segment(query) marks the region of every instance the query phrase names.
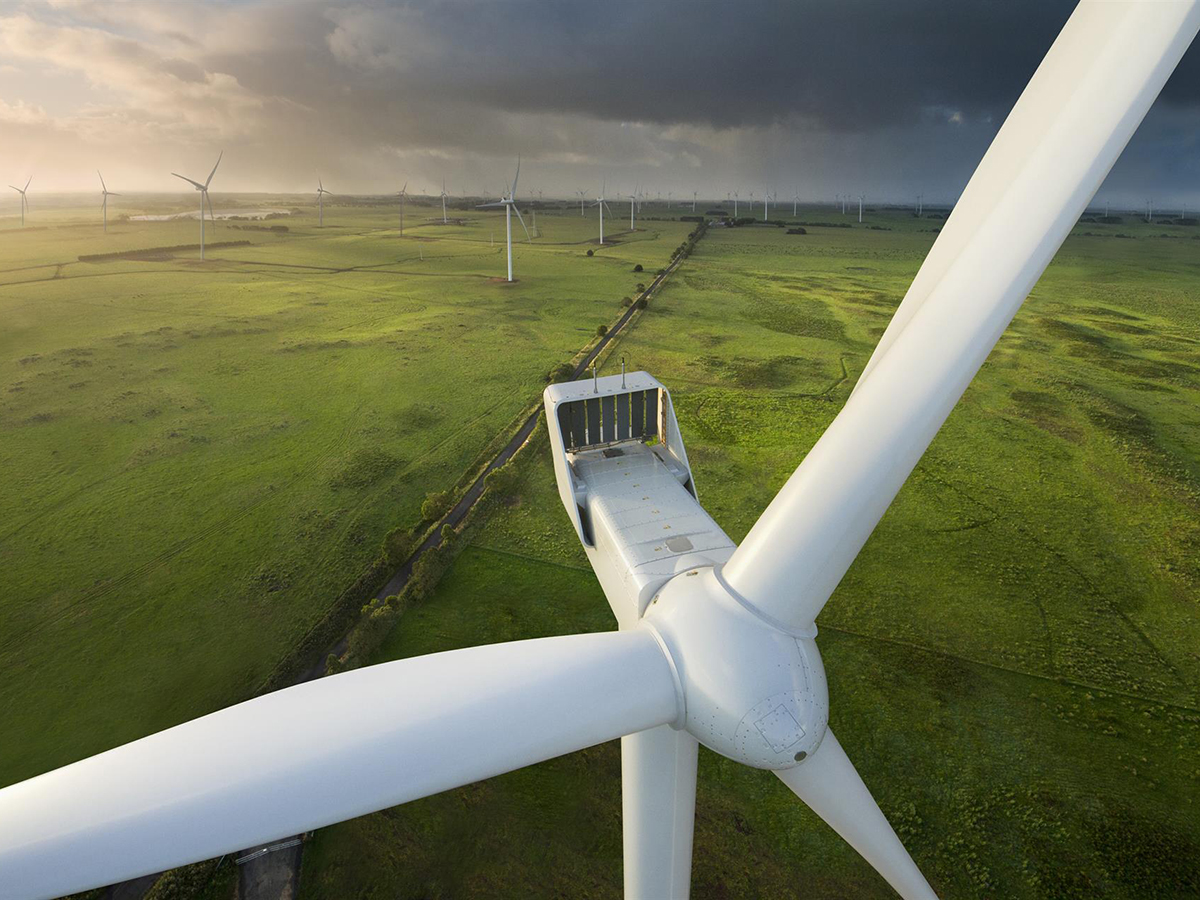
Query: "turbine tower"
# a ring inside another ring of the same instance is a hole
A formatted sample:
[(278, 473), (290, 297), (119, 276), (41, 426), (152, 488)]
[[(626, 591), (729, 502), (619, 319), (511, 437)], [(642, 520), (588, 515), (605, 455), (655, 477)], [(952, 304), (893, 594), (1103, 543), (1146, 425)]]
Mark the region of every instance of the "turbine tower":
[(211, 201), (209, 195), (209, 186), (223, 156), (222, 150), (207, 179), (203, 184), (176, 173), (171, 174), (191, 184), (200, 194), (200, 222), (201, 226), (200, 245), (200, 260), (205, 259), (204, 244), (205, 235), (204, 220), (205, 204), (207, 204), (210, 216), (213, 220), (215, 226), (215, 219), (212, 215)]
[(693, 199), (692, 203), (691, 210), (694, 213), (696, 209), (696, 204), (698, 192), (694, 190), (693, 193)]
[[(643, 372), (548, 386), (543, 397), (556, 481), (566, 515), (616, 615), (620, 630), (485, 645), (373, 665), (276, 691), (0, 790), (0, 868), (6, 900), (58, 897), (257, 846), (491, 777), (620, 737), (626, 897), (685, 899), (689, 893), (699, 744), (735, 762), (773, 773), (873, 866), (904, 900), (936, 900), (936, 895), (883, 815), (829, 724), (829, 694), (814, 621), (1123, 150), (1200, 27), (1200, 0), (1167, 3), (1080, 2), (1018, 100), (939, 234), (844, 406), (738, 546), (700, 506), (670, 393)], [(891, 764), (885, 776), (900, 781), (906, 767)]]
[(407, 187), (407, 180), (399, 193), (398, 191), (397, 195), (400, 199), (399, 233), (402, 238), (403, 235), (405, 202), (406, 204), (407, 195), (406, 191)]
[(318, 227), (323, 227), (323, 195), (331, 193), (324, 189), (320, 177), (318, 180), (318, 189), (317, 193), (318, 199), (318, 206), (319, 216)]
[(798, 191), (794, 193), (793, 202), (793, 215), (794, 219), (797, 215), (798, 205), (799, 196), (798, 198)]
[(449, 195), (446, 190), (445, 181), (443, 178), (443, 184), (440, 196), (443, 214), (443, 224), (448, 224), (448, 221), (446, 207), (446, 200)]
[(28, 206), (27, 199), (27, 190), (32, 179), (32, 175), (28, 178), (24, 188), (20, 188), (13, 185), (9, 186), (20, 194), (21, 227), (24, 227), (25, 221), (25, 214)]
[(585, 199), (586, 193), (582, 190), (577, 190), (575, 193), (578, 195), (580, 204), (580, 214), (582, 218), (585, 214)]
[(733, 191), (734, 209), (734, 218), (736, 219), (738, 216), (738, 198), (739, 196), (737, 191)]
[(764, 209), (763, 220), (765, 223), (768, 219), (769, 207), (769, 202), (771, 198), (768, 192), (764, 192)]
[(102, 209), (104, 232), (107, 233), (107, 200), (109, 196), (120, 196), (119, 194), (108, 191), (99, 170), (96, 170), (102, 186)]
[(530, 243), (532, 243), (532, 239), (515, 202), (515, 194), (519, 176), (520, 160), (518, 157), (516, 173), (508, 192), (497, 201), (481, 205), (476, 208), (504, 208), (506, 216), (507, 250), (507, 279), (510, 283), (513, 279), (512, 231), (511, 222), (512, 213), (515, 211)]
[(636, 187), (635, 192), (628, 195), (628, 197), (630, 204), (630, 230), (631, 232), (635, 231), (635, 208), (637, 201)]
[(864, 195), (860, 194), (858, 197), (858, 221), (860, 225), (863, 220), (863, 207)]
[[(599, 244), (604, 245), (604, 211), (607, 205), (604, 195), (605, 193), (605, 183), (602, 181), (602, 190), (595, 203), (591, 205), (599, 207)], [(611, 215), (611, 209), (609, 211)]]

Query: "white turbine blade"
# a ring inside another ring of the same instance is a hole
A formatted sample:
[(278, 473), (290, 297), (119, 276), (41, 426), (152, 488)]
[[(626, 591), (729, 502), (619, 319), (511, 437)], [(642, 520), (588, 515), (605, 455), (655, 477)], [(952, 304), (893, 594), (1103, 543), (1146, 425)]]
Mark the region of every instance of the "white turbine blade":
[(624, 853), (624, 895), (628, 898), (658, 898), (665, 900), (685, 900), (689, 892), (693, 843), (698, 753), (698, 742), (691, 734), (664, 725), (622, 738), (622, 818)]
[(810, 625), (1123, 149), (1200, 26), (1200, 0), (1167, 0), (1157, 3), (1088, 1), (1079, 4), (1011, 113), (952, 215), (976, 226), (970, 236), (950, 227), (953, 253), (933, 255), (936, 280), (923, 300), (918, 294), (885, 354), (877, 355), (875, 367), (748, 534), (724, 568), (726, 581), (742, 598), (773, 619), (799, 628)]
[(208, 187), (218, 167), (223, 156), (223, 151), (221, 151), (217, 160), (205, 183), (204, 183), (206, 188)]
[(318, 680), (249, 701), (0, 791), (0, 893), (10, 900), (63, 895), (254, 846), (453, 788), (674, 720), (678, 714), (674, 676), (659, 643), (647, 629), (550, 638), (471, 648), (382, 664)]
[(201, 190), (205, 187), (197, 182), (191, 179), (181, 175), (177, 173), (171, 173), (171, 174), (184, 180), (193, 185), (196, 189)]
[(213, 211), (211, 203), (211, 198), (209, 193), (207, 190), (203, 192), (203, 196), (208, 205), (209, 213), (209, 218), (215, 227), (216, 220)]
[(477, 205), (476, 209), (497, 208), (502, 208), (509, 204), (504, 200), (498, 200), (496, 201)]
[(24, 189), (23, 188), (23, 193), (27, 190), (32, 180), (32, 174), (27, 180), (27, 182)]
[(517, 187), (517, 183), (519, 178), (520, 162), (520, 156), (518, 156), (517, 168), (516, 169), (509, 196), (515, 199), (515, 195)]
[(516, 204), (513, 204), (512, 208), (526, 233), (528, 242), (532, 244), (532, 239), (520, 213), (519, 208)]
[(937, 900), (936, 895), (892, 829), (832, 731), (827, 730), (816, 752), (797, 767), (775, 772), (777, 776), (807, 805), (844, 839), (906, 900)]
[(107, 194), (107, 190), (102, 176), (98, 169), (97, 173), (102, 185), (102, 191)]

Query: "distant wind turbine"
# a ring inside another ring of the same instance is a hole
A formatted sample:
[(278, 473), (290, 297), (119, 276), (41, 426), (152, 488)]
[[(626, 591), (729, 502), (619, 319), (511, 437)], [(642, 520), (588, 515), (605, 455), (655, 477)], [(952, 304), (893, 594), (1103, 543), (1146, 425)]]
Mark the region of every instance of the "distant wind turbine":
[(318, 200), (319, 218), (318, 227), (323, 227), (323, 195), (331, 193), (324, 189), (320, 177), (318, 180)]
[(403, 236), (404, 218), (404, 212), (407, 195), (406, 191), (407, 187), (407, 180), (399, 193), (397, 195), (400, 199), (400, 236)]
[(858, 199), (858, 222), (861, 224), (863, 220), (863, 205), (864, 195), (859, 194)]
[(520, 160), (518, 156), (517, 167), (513, 182), (506, 195), (494, 202), (480, 205), (476, 208), (504, 208), (506, 213), (507, 245), (508, 271), (507, 280), (512, 283), (513, 277), (512, 237), (511, 218), (512, 212), (515, 211), (530, 243), (532, 243), (532, 239), (520, 213), (515, 203), (515, 194), (519, 176)]
[(580, 214), (582, 218), (585, 214), (585, 191), (578, 190), (575, 192), (578, 196), (580, 201)]
[(793, 200), (793, 217), (797, 217), (798, 202), (799, 198), (798, 196), (798, 192), (795, 192)]
[(99, 170), (96, 170), (102, 185), (102, 207), (104, 230), (105, 234), (107, 231), (107, 198), (110, 196), (120, 196), (119, 194), (108, 191)]
[(763, 220), (765, 223), (768, 219), (769, 209), (769, 202), (771, 198), (770, 194), (764, 191), (764, 209)]
[(209, 186), (223, 156), (223, 150), (219, 155), (218, 159), (206, 181), (202, 184), (177, 173), (172, 174), (190, 183), (201, 194), (200, 217), (201, 230), (200, 253), (200, 259), (204, 260), (204, 209), (207, 202), (210, 215), (213, 219), (211, 203), (208, 192)]
[(443, 217), (443, 224), (448, 224), (446, 205), (446, 199), (448, 195), (447, 193), (444, 178), (440, 198), (442, 203)]
[[(605, 183), (602, 181), (602, 189), (599, 196), (593, 205), (599, 207), (599, 219), (600, 235), (599, 242), (602, 246), (604, 242), (604, 232), (603, 225), (604, 211), (607, 205), (604, 195), (605, 191)], [(611, 209), (608, 211), (611, 213)]]
[(736, 219), (738, 216), (738, 192), (734, 191), (733, 193), (734, 205), (734, 218)]
[(698, 192), (694, 190), (693, 193), (693, 198), (691, 210), (694, 213), (696, 209), (696, 201)]
[(628, 197), (630, 204), (630, 230), (631, 232), (635, 231), (635, 208), (637, 201), (636, 187), (635, 192), (630, 194)]
[(21, 196), (20, 202), (21, 206), (21, 227), (24, 227), (25, 221), (25, 213), (28, 205), (27, 200), (27, 190), (32, 179), (32, 176), (30, 176), (24, 188), (19, 188), (14, 185), (9, 185), (12, 189), (18, 192)]

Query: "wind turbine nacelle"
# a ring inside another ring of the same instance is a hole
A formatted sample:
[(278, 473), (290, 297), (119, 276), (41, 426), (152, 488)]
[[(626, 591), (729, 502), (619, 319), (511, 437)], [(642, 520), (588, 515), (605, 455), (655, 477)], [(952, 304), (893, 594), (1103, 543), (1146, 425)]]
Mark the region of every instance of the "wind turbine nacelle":
[(561, 500), (622, 629), (635, 626), (658, 588), (681, 571), (725, 562), (736, 547), (699, 504), (693, 477), (668, 390), (648, 373), (634, 372), (548, 386), (543, 394), (557, 483)]

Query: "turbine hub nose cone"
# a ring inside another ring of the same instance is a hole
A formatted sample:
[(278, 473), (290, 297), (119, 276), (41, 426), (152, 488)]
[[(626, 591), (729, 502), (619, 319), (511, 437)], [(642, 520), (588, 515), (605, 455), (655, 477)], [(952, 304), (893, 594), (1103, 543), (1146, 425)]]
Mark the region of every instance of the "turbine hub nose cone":
[(683, 727), (711, 750), (752, 767), (775, 770), (793, 767), (815, 752), (825, 734), (828, 721), (828, 690), (823, 666), (813, 637), (787, 632), (747, 608), (733, 594), (715, 568), (699, 568), (684, 572), (667, 582), (649, 606), (643, 621), (660, 636), (676, 668), (684, 706)]

